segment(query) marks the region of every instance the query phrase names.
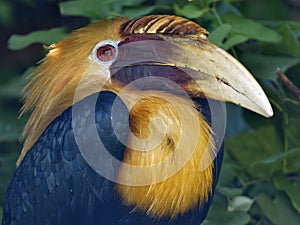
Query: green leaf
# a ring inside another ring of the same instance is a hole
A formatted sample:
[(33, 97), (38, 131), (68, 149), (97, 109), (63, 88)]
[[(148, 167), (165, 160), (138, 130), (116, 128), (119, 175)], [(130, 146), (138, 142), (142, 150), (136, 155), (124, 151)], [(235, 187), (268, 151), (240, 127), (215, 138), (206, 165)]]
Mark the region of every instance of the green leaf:
[(296, 148), (300, 146), (300, 141), (299, 137), (300, 129), (300, 120), (299, 115), (295, 114), (291, 114), (293, 115), (289, 115), (289, 120), (287, 124), (285, 124), (285, 128), (288, 144), (288, 148)]
[(156, 7), (154, 6), (140, 6), (138, 7), (132, 7), (124, 8), (124, 16), (128, 17), (129, 18), (133, 18), (143, 16), (151, 13)]
[(290, 26), (286, 25), (283, 25), (279, 30), (279, 31), (282, 36), (282, 41), (281, 41), (279, 50), (282, 52), (290, 54), (292, 56), (294, 56), (300, 58), (300, 44), (298, 39), (296, 36), (293, 32)]
[(287, 21), (286, 20), (285, 25), (288, 25), (292, 31), (294, 35), (298, 38), (300, 37), (300, 22), (298, 21)]
[[(242, 35), (234, 35), (230, 37), (228, 37), (228, 36), (232, 29), (232, 26), (229, 24), (223, 23), (210, 33), (209, 38), (210, 41), (215, 44), (221, 47), (226, 50), (227, 50), (234, 46), (235, 45), (242, 43), (248, 40), (249, 38)], [(224, 44), (224, 40), (226, 39), (227, 37), (227, 39)]]
[[(63, 2), (59, 4), (60, 8), (61, 14), (68, 16), (81, 16), (90, 18), (94, 20), (105, 19), (112, 17), (112, 15), (120, 15), (125, 16), (125, 11), (123, 11), (124, 7), (131, 7), (135, 8), (145, 0), (130, 0), (126, 1), (112, 0), (79, 0), (77, 1), (73, 1)], [(142, 15), (142, 8), (138, 13)]]
[(218, 225), (222, 224), (231, 225), (245, 225), (249, 223), (250, 222), (250, 218), (249, 214), (245, 212), (239, 211), (230, 212), (223, 208), (213, 206), (210, 210), (208, 216), (204, 222), (203, 221), (202, 225)]
[(282, 174), (277, 174), (273, 179), (274, 184), (277, 189), (280, 190), (284, 191), (289, 197), (295, 209), (300, 213), (300, 194), (299, 196), (300, 190), (300, 185), (295, 182), (291, 182)]
[(236, 170), (240, 169), (239, 168), (235, 162), (231, 159), (227, 151), (224, 152), (224, 153), (222, 169), (221, 170), (217, 188), (220, 193), (228, 197), (233, 197), (237, 195), (241, 195), (242, 193), (242, 189), (238, 188), (231, 188), (232, 184), (232, 183), (236, 177), (237, 173)]
[[(249, 185), (249, 191), (247, 191), (248, 196), (250, 196), (256, 200), (255, 197), (262, 193), (268, 193), (269, 196), (273, 196), (276, 194), (276, 190), (274, 186), (272, 181), (266, 181), (262, 179), (260, 180), (256, 180), (256, 182), (253, 182), (253, 180), (252, 181), (252, 185)], [(258, 205), (254, 204), (252, 209), (251, 210), (256, 206)]]
[(25, 48), (30, 45), (34, 43), (41, 43), (48, 46), (61, 40), (65, 38), (67, 35), (64, 29), (65, 28), (51, 28), (53, 29), (42, 31), (35, 31), (25, 35), (12, 35), (9, 40), (8, 43), (8, 48), (12, 50), (19, 50)]
[(246, 196), (235, 196), (231, 201), (228, 207), (229, 207), (229, 211), (241, 211), (245, 212), (249, 211), (254, 201), (254, 200)]
[(270, 156), (280, 154), (283, 148), (283, 145), (279, 136), (277, 132), (273, 126), (264, 126), (252, 131), (230, 138), (226, 139), (225, 144), (227, 150), (233, 159), (254, 179), (261, 178), (266, 179), (270, 179), (270, 176), (276, 172), (282, 170), (282, 163), (278, 162), (273, 164), (263, 165), (254, 163), (264, 160)]
[(81, 0), (77, 1), (73, 1), (63, 2), (59, 4), (61, 14), (67, 16), (82, 16), (91, 18), (96, 19), (100, 19), (107, 18), (109, 14), (110, 11), (108, 6), (109, 5), (104, 3), (108, 1), (85, 0), (87, 1)]
[(283, 195), (278, 193), (273, 201), (268, 195), (267, 195), (263, 193), (261, 194), (260, 194), (256, 197), (256, 201), (266, 217), (275, 225), (299, 225), (300, 223), (300, 217), (299, 215), (293, 208), (290, 204), (288, 199)]
[(252, 166), (255, 166), (257, 164), (271, 164), (280, 162), (288, 158), (292, 158), (300, 154), (300, 147), (298, 147), (276, 155), (269, 157), (261, 161), (259, 161), (253, 164)]
[(231, 188), (222, 186), (218, 188), (218, 192), (219, 192), (225, 196), (230, 197), (234, 197), (242, 194), (243, 193), (243, 189), (241, 188)]
[(277, 79), (276, 72), (276, 71), (279, 67), (284, 73), (286, 71), (300, 62), (300, 60), (296, 58), (284, 56), (267, 56), (259, 54), (255, 54), (250, 52), (248, 52), (241, 55), (240, 59), (245, 66), (252, 72), (254, 76), (258, 78), (265, 79), (273, 80)]
[(287, 108), (287, 112), (288, 110), (289, 114), (296, 115), (295, 113), (300, 113), (300, 102), (298, 101), (294, 98), (293, 99), (289, 98), (284, 98), (283, 100), (284, 106), (288, 107)]
[(223, 42), (226, 37), (230, 31), (231, 29), (231, 25), (227, 24), (224, 23), (219, 26), (211, 32), (210, 31), (209, 37), (209, 41), (221, 47), (223, 44)]
[(223, 16), (223, 20), (227, 23), (231, 25), (232, 25), (232, 34), (235, 35), (240, 35), (246, 37), (250, 39), (254, 39), (265, 42), (278, 42), (281, 40), (281, 36), (276, 32), (275, 31), (264, 26), (250, 19), (242, 18), (230, 13), (231, 14), (226, 14)]
[(231, 212), (233, 211), (228, 211), (227, 200), (221, 195), (217, 193), (216, 193), (214, 197), (212, 205), (208, 213), (208, 215), (206, 219), (201, 225), (218, 225), (222, 224), (231, 225), (243, 225), (248, 224), (250, 220), (250, 215), (246, 212), (241, 211), (237, 211)]
[(209, 8), (207, 8), (199, 9), (196, 5), (192, 4), (185, 5), (182, 9), (176, 4), (174, 4), (174, 9), (176, 13), (177, 14), (185, 17), (190, 19), (194, 19), (202, 17), (205, 14), (209, 12)]
[(223, 44), (223, 48), (226, 50), (227, 50), (236, 45), (244, 42), (248, 40), (249, 38), (242, 35), (235, 35), (231, 37)]
[(240, 9), (236, 8), (233, 4), (230, 4), (230, 2), (233, 2), (237, 0), (229, 0), (227, 1), (220, 1), (218, 5), (217, 6), (217, 11), (219, 15), (223, 15), (227, 13), (232, 13), (238, 16), (242, 16), (242, 12), (241, 14)]
[(300, 22), (296, 21), (288, 20), (264, 20), (259, 22), (270, 27), (276, 28), (277, 29), (282, 27), (287, 26), (291, 29), (292, 33), (297, 37), (300, 37)]
[[(300, 129), (300, 121), (299, 114), (294, 113), (290, 112), (288, 116), (289, 116), (288, 121), (289, 122), (285, 123), (284, 129), (286, 140), (285, 138), (286, 143), (285, 144), (287, 149), (286, 153), (287, 153), (291, 150), (300, 148), (300, 141), (299, 137)], [(283, 172), (296, 172), (300, 170), (300, 166), (299, 162), (300, 158), (300, 154), (299, 153), (295, 153), (294, 152), (293, 157), (288, 157), (287, 160), (285, 167), (285, 171)], [(290, 149), (289, 151), (287, 150)], [(296, 151), (298, 150), (293, 150)]]

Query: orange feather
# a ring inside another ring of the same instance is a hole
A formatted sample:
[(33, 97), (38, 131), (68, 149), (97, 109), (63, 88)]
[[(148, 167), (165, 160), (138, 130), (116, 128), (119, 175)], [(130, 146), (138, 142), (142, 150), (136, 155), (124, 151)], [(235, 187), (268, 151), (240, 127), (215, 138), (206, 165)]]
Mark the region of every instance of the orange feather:
[[(119, 183), (117, 190), (123, 200), (124, 204), (136, 206), (137, 209), (144, 211), (148, 214), (158, 218), (165, 216), (169, 216), (173, 218), (190, 210), (205, 202), (212, 190), (213, 174), (212, 170), (213, 166), (212, 164), (203, 170), (200, 170), (200, 164), (203, 157), (211, 157), (210, 153), (214, 147), (211, 137), (210, 128), (205, 120), (202, 116), (195, 108), (193, 102), (171, 94), (151, 91), (144, 97), (145, 93), (140, 93), (139, 98), (141, 98), (132, 108), (130, 112), (130, 124), (132, 132), (128, 141), (128, 147), (125, 152), (124, 163), (119, 172)], [(157, 137), (157, 133), (162, 134)]]

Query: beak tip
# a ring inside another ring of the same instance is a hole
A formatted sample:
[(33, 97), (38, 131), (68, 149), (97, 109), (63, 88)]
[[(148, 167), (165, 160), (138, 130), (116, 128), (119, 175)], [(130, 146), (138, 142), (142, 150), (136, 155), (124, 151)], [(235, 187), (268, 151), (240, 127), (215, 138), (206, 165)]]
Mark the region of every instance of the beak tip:
[(259, 114), (265, 117), (266, 118), (270, 118), (274, 115), (273, 110), (268, 111), (260, 112)]
[(262, 104), (257, 108), (256, 109), (258, 110), (254, 110), (252, 107), (250, 110), (255, 112), (267, 118), (269, 118), (273, 116), (274, 114), (273, 110), (268, 100), (264, 103), (266, 104)]
[(270, 106), (265, 112), (264, 116), (268, 118), (272, 117), (274, 114), (272, 107)]

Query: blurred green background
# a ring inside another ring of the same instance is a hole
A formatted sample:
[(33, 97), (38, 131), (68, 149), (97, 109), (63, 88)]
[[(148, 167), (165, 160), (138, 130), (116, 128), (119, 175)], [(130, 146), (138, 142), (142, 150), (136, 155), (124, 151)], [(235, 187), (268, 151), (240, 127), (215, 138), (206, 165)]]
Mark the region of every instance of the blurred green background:
[(276, 71), (279, 67), (295, 85), (300, 87), (300, 21), (300, 0), (192, 0), (188, 1), (180, 0), (173, 1), (165, 0), (130, 0), (126, 1), (110, 0), (87, 0), (69, 1), (39, 0), (0, 0), (0, 6), (0, 126), (0, 220), (7, 186), (15, 170), (15, 163), (22, 147), (20, 136), (28, 115), (18, 119), (19, 111), (22, 105), (21, 89), (26, 82), (26, 78), (46, 52), (46, 46), (63, 38), (72, 30), (96, 20), (118, 16), (135, 17), (150, 14), (174, 14), (186, 17), (200, 24), (210, 31), (210, 41), (230, 52), (248, 68), (258, 80), (266, 92), (275, 112), (274, 118), (267, 119), (235, 106), (228, 104), (227, 113), (228, 114), (225, 157), (220, 180), (214, 201), (205, 225), (241, 225), (248, 224), (271, 225), (300, 225), (300, 103), (291, 91), (276, 75)]

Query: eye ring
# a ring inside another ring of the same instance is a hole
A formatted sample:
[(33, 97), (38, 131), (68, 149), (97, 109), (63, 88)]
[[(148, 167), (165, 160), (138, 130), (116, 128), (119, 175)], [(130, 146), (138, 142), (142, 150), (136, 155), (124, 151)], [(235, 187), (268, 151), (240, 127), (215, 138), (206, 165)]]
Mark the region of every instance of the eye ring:
[(118, 55), (118, 42), (117, 42), (110, 40), (104, 40), (95, 45), (90, 55), (89, 54), (89, 59), (95, 62), (105, 65), (109, 65), (113, 63), (116, 59)]
[(106, 45), (99, 46), (96, 51), (96, 55), (97, 59), (104, 62), (108, 62), (114, 60), (116, 56), (116, 51), (117, 53), (115, 46), (114, 46), (110, 44), (104, 44)]

